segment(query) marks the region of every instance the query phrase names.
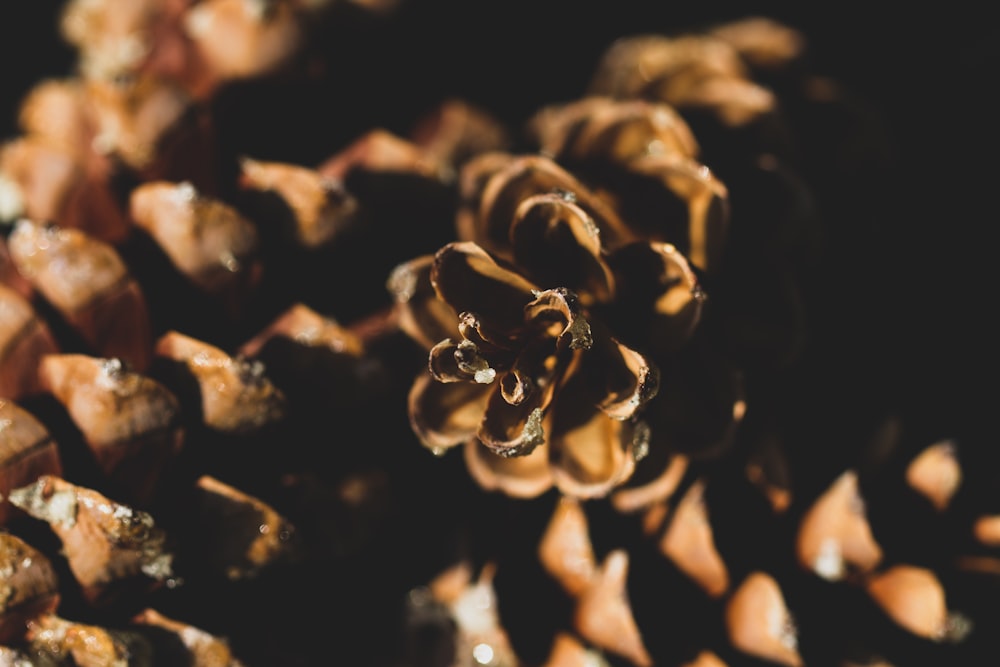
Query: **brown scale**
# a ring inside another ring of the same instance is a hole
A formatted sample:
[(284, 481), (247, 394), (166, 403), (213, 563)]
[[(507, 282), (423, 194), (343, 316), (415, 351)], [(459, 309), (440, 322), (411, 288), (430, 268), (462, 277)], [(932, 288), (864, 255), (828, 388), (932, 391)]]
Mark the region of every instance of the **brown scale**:
[[(228, 641), (187, 623), (165, 615), (153, 608), (145, 608), (131, 619), (131, 624), (142, 630), (161, 630), (172, 640), (161, 649), (159, 655), (167, 655), (166, 650), (177, 660), (195, 667), (242, 667), (243, 663), (234, 655)], [(155, 639), (151, 639), (152, 643), (156, 646)], [(159, 636), (151, 633), (152, 638)]]
[(704, 481), (696, 481), (685, 492), (679, 501), (673, 516), (659, 542), (661, 552), (675, 563), (679, 569), (692, 578), (710, 597), (722, 597), (730, 588), (730, 573), (715, 545), (710, 520), (704, 499)]
[(187, 542), (187, 557), (193, 559), (197, 567), (233, 581), (256, 578), (277, 565), (292, 562), (297, 544), (295, 527), (267, 503), (211, 476), (203, 475), (196, 481), (189, 500), (191, 512), (183, 530), (193, 531)]
[(178, 362), (199, 387), (200, 406), (192, 406), (193, 411), (207, 428), (222, 433), (239, 435), (252, 433), (285, 417), (287, 407), (285, 395), (274, 386), (261, 362), (231, 356), (218, 347), (175, 331), (168, 331), (156, 343), (156, 355), (161, 360)]
[(55, 354), (44, 357), (39, 366), (39, 375), (44, 386), (65, 408), (82, 435), (96, 461), (114, 487), (123, 490), (123, 499), (142, 507), (148, 506), (158, 490), (158, 484), (182, 448), (184, 437), (179, 401), (169, 389), (157, 381), (129, 369), (119, 360), (75, 354)]
[[(261, 362), (268, 370), (269, 379), (301, 410), (310, 407), (321, 421), (328, 421), (333, 414), (349, 416), (351, 407), (362, 405), (378, 384), (377, 378), (370, 377), (378, 372), (364, 363), (369, 357), (370, 334), (356, 331), (355, 326), (347, 327), (301, 303), (296, 303), (281, 313), (268, 325), (238, 348), (238, 354), (244, 358)], [(377, 337), (394, 330), (394, 324), (380, 321), (372, 335)]]
[(530, 121), (539, 148), (562, 164), (579, 171), (639, 234), (652, 239), (671, 242), (684, 252), (695, 266), (710, 272), (718, 272), (726, 237), (729, 213), (728, 192), (724, 184), (699, 162), (700, 148), (690, 128), (675, 108), (665, 103), (638, 99), (619, 100), (607, 97), (589, 97), (567, 104), (548, 107), (537, 113)]
[(61, 24), (63, 35), (80, 52), (81, 70), (89, 79), (110, 81), (129, 77), (153, 75), (181, 86), (187, 93), (200, 100), (209, 99), (225, 82), (268, 74), (287, 63), (303, 42), (302, 26), (314, 8), (295, 2), (274, 2), (267, 0), (215, 0), (204, 2), (185, 0), (147, 0), (131, 3), (104, 0), (97, 2), (71, 1), (62, 11)]
[(652, 661), (633, 617), (626, 590), (628, 566), (628, 553), (620, 550), (608, 554), (603, 563), (598, 563), (591, 543), (586, 516), (578, 501), (564, 497), (558, 503), (539, 545), (539, 557), (544, 570), (555, 578), (575, 602), (572, 622), (574, 630), (585, 643), (625, 658), (638, 667), (653, 665)]
[(447, 178), (449, 167), (437, 156), (413, 142), (384, 129), (373, 129), (330, 157), (316, 168), (323, 177), (345, 182), (355, 170), (373, 172), (409, 174), (432, 180), (443, 180)]
[(37, 372), (37, 364), (44, 355), (59, 352), (59, 347), (47, 323), (41, 319), (30, 301), (16, 290), (0, 284), (0, 396), (15, 400), (38, 393), (41, 389), (40, 382)]
[[(111, 156), (126, 169), (125, 175), (135, 181), (184, 179), (205, 191), (214, 192), (219, 186), (218, 180), (219, 166), (211, 116), (182, 89), (172, 82), (151, 76), (125, 81), (87, 81), (87, 93), (94, 118), (96, 136), (92, 139), (93, 149)], [(117, 199), (123, 213), (128, 217), (127, 188)]]
[(11, 256), (20, 274), (30, 281), (41, 297), (58, 312), (85, 342), (91, 351), (101, 356), (121, 359), (140, 372), (148, 367), (152, 351), (152, 337), (149, 311), (143, 290), (114, 246), (99, 240), (80, 230), (22, 219), (16, 225), (8, 239)]
[(605, 52), (590, 84), (590, 93), (621, 98), (635, 97), (665, 102), (681, 109), (708, 109), (726, 125), (737, 127), (754, 122), (762, 116), (774, 112), (777, 102), (774, 93), (752, 81), (748, 68), (737, 49), (720, 37), (707, 34), (689, 34), (673, 37), (650, 34), (621, 39)]
[(169, 82), (149, 76), (126, 80), (72, 77), (46, 80), (36, 85), (23, 100), (18, 117), (21, 134), (0, 146), (0, 170), (14, 189), (19, 203), (17, 215), (82, 230), (103, 241), (117, 244), (128, 238), (133, 224), (128, 217), (128, 191), (135, 180), (184, 178), (203, 188), (214, 191), (217, 168), (210, 120), (203, 110), (197, 109), (187, 94)]
[(293, 3), (280, 0), (209, 0), (194, 4), (183, 16), (183, 29), (209, 71), (217, 86), (224, 82), (263, 76), (270, 74), (284, 66), (296, 53), (303, 41), (303, 26), (300, 14)]
[(743, 653), (790, 667), (800, 667), (805, 664), (797, 648), (796, 630), (781, 589), (776, 580), (766, 572), (757, 571), (751, 573), (738, 585), (726, 603), (726, 627), (732, 645)]
[(191, 182), (150, 181), (140, 185), (132, 191), (130, 198), (130, 213), (136, 224), (152, 237), (169, 258), (176, 270), (200, 290), (217, 300), (227, 312), (238, 314), (244, 309), (247, 300), (260, 280), (259, 237), (255, 226), (236, 209), (222, 200), (200, 193)]
[(241, 162), (241, 183), (246, 188), (275, 193), (286, 203), (292, 215), (293, 235), (296, 242), (304, 248), (313, 249), (335, 242), (339, 234), (355, 222), (359, 202), (343, 186), (341, 182), (321, 175), (317, 170), (297, 165), (244, 158)]
[(47, 556), (15, 535), (7, 532), (0, 532), (0, 644), (6, 645), (18, 642), (25, 634), (32, 620), (55, 611), (60, 602), (59, 583), (55, 570)]
[(7, 141), (0, 149), (0, 169), (17, 189), (20, 202), (18, 216), (80, 229), (106, 242), (116, 242), (127, 236), (129, 227), (113, 180), (122, 173), (109, 151), (102, 150), (99, 139), (100, 128), (90, 89), (83, 81), (75, 78), (43, 80), (24, 97), (18, 116), (21, 135)]
[(111, 500), (95, 490), (79, 486), (53, 475), (43, 475), (34, 483), (11, 490), (9, 497), (10, 502), (34, 518), (47, 522), (62, 544), (62, 551), (85, 599), (94, 606), (107, 606), (137, 595), (146, 594), (164, 584), (173, 574), (171, 564), (173, 555), (166, 550), (166, 536), (149, 514)]
[(800, 565), (829, 580), (841, 580), (850, 574), (871, 572), (881, 562), (883, 555), (882, 547), (876, 542), (866, 516), (864, 502), (860, 494), (856, 471), (848, 470), (840, 475), (803, 515), (797, 536), (796, 549)]
[(30, 484), (43, 475), (61, 476), (63, 472), (62, 462), (57, 444), (44, 424), (30, 412), (10, 400), (0, 399), (0, 468), (2, 472), (0, 478), (0, 525), (7, 525), (12, 518), (21, 514), (17, 508), (8, 502), (7, 497), (12, 490)]
[(67, 619), (55, 614), (48, 614), (34, 619), (25, 638), (24, 650), (30, 654), (57, 664), (68, 664), (77, 667), (101, 667), (131, 663), (142, 664), (152, 659), (152, 646), (143, 636), (125, 630), (108, 628)]

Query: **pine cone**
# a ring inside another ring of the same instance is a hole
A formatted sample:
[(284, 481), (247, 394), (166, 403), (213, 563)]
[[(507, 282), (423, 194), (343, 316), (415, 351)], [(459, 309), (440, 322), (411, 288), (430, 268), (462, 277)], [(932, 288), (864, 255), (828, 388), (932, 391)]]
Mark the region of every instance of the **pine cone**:
[[(739, 418), (730, 421), (726, 449), (713, 457), (689, 455), (676, 437), (657, 440), (658, 417), (671, 410), (662, 390), (635, 415), (651, 425), (650, 449), (663, 448), (655, 484), (589, 495), (556, 480), (555, 490), (541, 481), (545, 462), (514, 468), (509, 459), (499, 460), (515, 481), (500, 483), (480, 472), (482, 455), (465, 459), (479, 485), (530, 499), (477, 506), (483, 527), (472, 538), (474, 557), (461, 568), (488, 567), (494, 618), (488, 638), (453, 606), (455, 664), (461, 664), (469, 642), (495, 642), (496, 664), (766, 665), (952, 664), (995, 652), (995, 628), (996, 608), (972, 589), (997, 586), (997, 557), (962, 555), (990, 548), (990, 473), (969, 488), (950, 439), (930, 445), (887, 405), (878, 415), (854, 414), (833, 433), (817, 437), (818, 424), (837, 420), (838, 408), (789, 397), (825, 383), (816, 363), (832, 340), (808, 329), (809, 296), (821, 297), (801, 260), (815, 255), (819, 218), (806, 180), (811, 164), (793, 151), (802, 105), (801, 36), (769, 21), (745, 21), (688, 36), (623, 39), (606, 53), (587, 98), (542, 109), (528, 126), (546, 158), (531, 157), (533, 169), (508, 167), (518, 158), (494, 153), (469, 162), (463, 173), (458, 232), (462, 242), (403, 266), (390, 283), (403, 300), (402, 324), (423, 345), (443, 335), (451, 338), (431, 348), (429, 375), (419, 377), (411, 394), (410, 419), (426, 447), (462, 445), (480, 454), (493, 441), (491, 419), (498, 395), (474, 385), (515, 372), (475, 324), (500, 311), (513, 323), (518, 310), (501, 299), (527, 278), (531, 289), (565, 282), (580, 293), (590, 323), (600, 312), (622, 338), (661, 367), (665, 384), (670, 367), (627, 328), (643, 309), (602, 307), (626, 296), (597, 279), (639, 262), (609, 262), (611, 271), (564, 271), (565, 258), (612, 257), (639, 236), (677, 244), (706, 298), (691, 341), (706, 341), (744, 381)], [(547, 243), (571, 215), (551, 215), (549, 228), (525, 241), (527, 212), (543, 195), (553, 199), (567, 190), (600, 232), (601, 252), (558, 253)], [(725, 225), (707, 225), (712, 208), (664, 176), (665, 155), (675, 172), (696, 158), (720, 165), (719, 202), (726, 205)], [(678, 225), (664, 192), (688, 203)], [(483, 276), (500, 276), (508, 292), (491, 292)], [(590, 447), (612, 448), (614, 438), (590, 437)], [(614, 280), (614, 287), (643, 291), (639, 281)], [(701, 395), (684, 388), (676, 393), (696, 405)], [(562, 395), (554, 391), (550, 409), (558, 416)], [(565, 167), (576, 175), (558, 180), (550, 175)], [(418, 620), (431, 608), (415, 606), (411, 611)], [(457, 255), (464, 273), (448, 270)], [(542, 431), (560, 445), (558, 430)], [(800, 420), (788, 415), (806, 404)], [(440, 352), (449, 353), (447, 373)], [(447, 596), (433, 596), (448, 609)]]
[[(18, 132), (0, 150), (0, 301), (0, 663), (55, 665), (299, 665), (559, 667), (569, 666), (978, 664), (997, 652), (998, 516), (996, 467), (961, 423), (943, 428), (904, 402), (924, 384), (888, 392), (879, 329), (887, 297), (871, 293), (893, 271), (878, 237), (882, 136), (848, 88), (812, 72), (803, 32), (756, 17), (688, 32), (588, 41), (632, 21), (619, 8), (557, 42), (543, 4), (494, 13), (502, 49), (482, 30), (459, 30), (465, 5), (374, 0), (70, 0), (58, 25), (77, 55), (71, 74), (37, 82), (15, 116)], [(473, 64), (477, 78), (458, 82), (458, 62)]]

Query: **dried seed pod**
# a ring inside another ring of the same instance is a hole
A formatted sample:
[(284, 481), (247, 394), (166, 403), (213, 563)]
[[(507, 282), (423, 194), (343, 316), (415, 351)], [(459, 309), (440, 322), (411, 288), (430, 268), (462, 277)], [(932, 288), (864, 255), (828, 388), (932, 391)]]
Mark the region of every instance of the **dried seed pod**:
[(0, 397), (16, 400), (22, 397), (38, 393), (41, 389), (37, 372), (37, 364), (44, 355), (58, 352), (58, 346), (46, 322), (40, 318), (31, 303), (15, 290), (0, 283)]
[(801, 521), (796, 543), (799, 562), (804, 567), (829, 580), (843, 579), (849, 571), (868, 572), (874, 569), (882, 559), (882, 550), (873, 535), (868, 522), (855, 471), (847, 469), (833, 483), (814, 503), (804, 515)]
[[(29, 623), (32, 619), (55, 611), (60, 601), (57, 576), (51, 562), (44, 554), (15, 535), (7, 532), (0, 532), (0, 628), (0, 643), (6, 644), (17, 643), (25, 634)], [(0, 664), (4, 664), (1, 656)]]
[(940, 512), (945, 511), (962, 482), (962, 471), (957, 456), (955, 442), (943, 441), (927, 447), (911, 461), (906, 470), (906, 481), (916, 491), (929, 500), (933, 507)]
[(36, 618), (31, 624), (27, 634), (28, 646), (32, 654), (39, 655), (58, 664), (71, 664), (77, 667), (103, 667), (132, 664), (150, 664), (153, 658), (151, 645), (139, 634), (122, 630), (114, 630), (98, 626), (67, 620), (54, 614), (50, 614)]
[(925, 568), (908, 565), (895, 565), (883, 571), (872, 575), (865, 582), (866, 591), (892, 620), (910, 632), (926, 639), (939, 640), (947, 638), (949, 629), (949, 614), (943, 586), (934, 572)]
[(85, 598), (94, 606), (105, 606), (130, 593), (146, 593), (162, 585), (172, 575), (171, 562), (174, 556), (165, 550), (166, 536), (148, 513), (136, 510), (111, 500), (94, 490), (79, 486), (53, 475), (42, 475), (35, 483), (10, 491), (9, 501), (33, 517), (47, 522), (62, 543), (62, 550)]
[(159, 480), (181, 449), (184, 437), (179, 402), (172, 392), (156, 380), (131, 371), (118, 359), (99, 358), (76, 354), (47, 355), (38, 367), (42, 385), (64, 406), (85, 440), (98, 464), (115, 486), (125, 492), (129, 502), (147, 506), (157, 492)]
[(29, 412), (13, 402), (0, 398), (0, 526), (6, 526), (17, 510), (6, 501), (9, 492), (33, 482), (43, 475), (62, 476), (62, 464), (57, 444), (44, 425)]
[(653, 661), (645, 646), (639, 629), (633, 616), (626, 589), (628, 565), (628, 556), (625, 551), (615, 550), (608, 555), (585, 591), (580, 594), (574, 615), (574, 626), (581, 636), (593, 645), (627, 659), (637, 667), (652, 667)]
[[(740, 373), (706, 340), (695, 342), (704, 299), (695, 270), (681, 252), (669, 243), (641, 240), (605, 202), (551, 159), (535, 155), (513, 156), (487, 152), (467, 162), (462, 169), (459, 229), (473, 240), (447, 244), (429, 261), (421, 256), (397, 268), (388, 284), (401, 304), (401, 328), (425, 346), (436, 335), (446, 335), (429, 349), (429, 372), (437, 384), (418, 377), (409, 396), (410, 421), (424, 445), (437, 452), (466, 442), (467, 465), (481, 485), (517, 494), (541, 493), (550, 479), (564, 494), (588, 498), (605, 496), (631, 479), (637, 463), (654, 445), (658, 452), (641, 477), (644, 484), (657, 479), (670, 462), (664, 452), (718, 450), (729, 444), (745, 410)], [(529, 463), (510, 459), (529, 455), (543, 445), (552, 470), (545, 472), (540, 453)], [(487, 457), (478, 442), (500, 457)], [(661, 376), (669, 383), (665, 401)]]
[(681, 499), (668, 526), (659, 543), (660, 550), (680, 569), (693, 579), (712, 597), (721, 597), (729, 588), (729, 575), (727, 567), (716, 547), (704, 495), (705, 481), (699, 480), (690, 486)]
[(597, 565), (589, 535), (586, 515), (579, 500), (567, 497), (561, 497), (538, 545), (539, 560), (546, 571), (558, 580), (567, 593), (574, 597), (579, 597), (597, 574)]
[(174, 641), (170, 644), (176, 659), (191, 667), (242, 667), (243, 663), (234, 655), (227, 641), (223, 638), (217, 637), (199, 628), (178, 620), (166, 616), (153, 608), (146, 608), (131, 619), (133, 624), (166, 631)]
[(283, 418), (286, 411), (286, 398), (265, 374), (264, 365), (258, 361), (250, 361), (238, 356), (233, 358), (217, 347), (175, 331), (168, 331), (157, 341), (155, 352), (158, 357), (180, 363), (197, 383), (200, 389), (200, 417), (206, 426), (220, 432), (238, 435), (251, 433)]
[(791, 667), (801, 667), (804, 663), (797, 649), (797, 633), (778, 584), (772, 576), (764, 572), (756, 571), (748, 575), (732, 594), (727, 602), (725, 615), (728, 634), (732, 645), (743, 653)]
[[(543, 290), (474, 243), (451, 243), (436, 253), (430, 276), (438, 297), (459, 314), (460, 342), (444, 339), (430, 350), (429, 370), (436, 383), (418, 379), (410, 393), (411, 422), (427, 447), (441, 449), (476, 439), (499, 456), (493, 460), (479, 458), (478, 472), (487, 473), (498, 486), (513, 469), (501, 460), (526, 456), (544, 444), (548, 449), (552, 481), (566, 494), (581, 497), (600, 497), (629, 477), (644, 430), (632, 419), (657, 392), (657, 369), (642, 355), (618, 342), (606, 329), (588, 320), (584, 301), (568, 288)], [(543, 481), (544, 473), (533, 466), (531, 489)], [(557, 390), (561, 407), (555, 404)]]
[(265, 502), (207, 475), (203, 475), (196, 481), (189, 529), (196, 530), (196, 536), (191, 542), (198, 563), (233, 580), (256, 578), (268, 568), (293, 556), (295, 529), (289, 522)]
[(240, 163), (242, 184), (248, 188), (276, 193), (287, 205), (293, 216), (295, 239), (305, 248), (314, 249), (329, 243), (355, 222), (359, 205), (355, 197), (344, 188), (342, 182), (321, 175), (317, 170), (297, 165), (278, 162), (261, 161), (245, 158)]
[(16, 225), (9, 238), (10, 253), (18, 269), (47, 300), (100, 356), (122, 359), (139, 371), (147, 369), (152, 349), (150, 316), (144, 294), (114, 246), (94, 238), (82, 231), (22, 219)]
[(235, 299), (235, 303), (226, 303), (234, 307), (240, 306), (246, 293), (259, 281), (258, 234), (255, 226), (233, 207), (217, 199), (203, 195), (189, 182), (154, 181), (141, 184), (132, 191), (130, 198), (130, 212), (137, 225), (146, 231), (161, 247), (177, 269), (193, 283), (209, 294)]

